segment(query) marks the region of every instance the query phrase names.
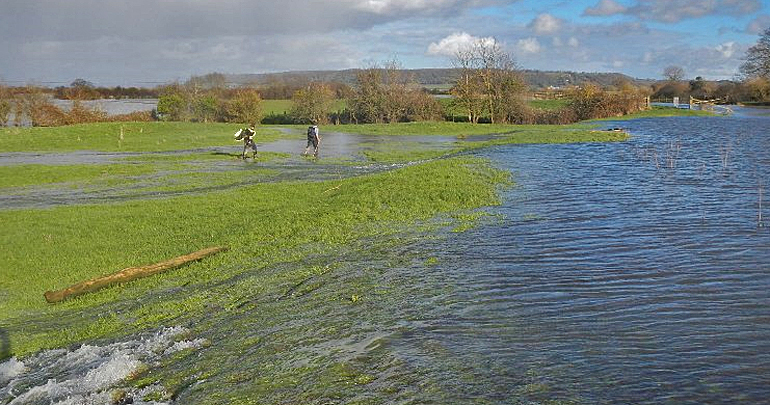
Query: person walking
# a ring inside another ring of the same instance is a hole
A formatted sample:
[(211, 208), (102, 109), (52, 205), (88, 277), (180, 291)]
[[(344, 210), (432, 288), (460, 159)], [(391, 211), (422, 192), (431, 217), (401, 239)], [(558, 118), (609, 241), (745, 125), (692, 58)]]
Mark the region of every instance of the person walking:
[(242, 159), (246, 159), (247, 150), (252, 148), (253, 154), (252, 158), (256, 159), (257, 155), (257, 147), (254, 141), (255, 132), (255, 128), (253, 125), (246, 128), (241, 129), (235, 133), (234, 137), (236, 141), (242, 140), (244, 144), (242, 155)]
[(318, 154), (321, 137), (320, 138), (319, 130), (317, 125), (312, 125), (308, 127), (307, 134), (307, 143), (305, 151), (303, 152), (303, 156), (308, 156), (309, 149), (312, 145), (314, 149), (314, 153), (313, 156), (317, 158)]

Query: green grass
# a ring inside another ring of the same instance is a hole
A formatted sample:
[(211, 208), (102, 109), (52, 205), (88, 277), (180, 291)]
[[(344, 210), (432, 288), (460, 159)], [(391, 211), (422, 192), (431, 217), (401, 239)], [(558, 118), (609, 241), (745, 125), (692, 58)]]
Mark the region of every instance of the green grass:
[(262, 100), (263, 113), (265, 116), (270, 115), (278, 115), (286, 113), (286, 114), (290, 113), (293, 105), (292, 100)]
[[(136, 123), (108, 123), (86, 124), (48, 128), (37, 127), (29, 128), (0, 128), (0, 151), (8, 152), (55, 151), (70, 151), (87, 150), (109, 152), (137, 152), (182, 150), (216, 146), (233, 145), (233, 133), (242, 127), (236, 124), (208, 123), (154, 122), (140, 122)], [(258, 127), (257, 132), (257, 142), (261, 143), (281, 138), (281, 133), (274, 129)]]
[[(285, 260), (286, 251), (310, 242), (323, 245), (343, 244), (372, 232), (382, 233), (382, 227), (401, 226), (444, 213), (470, 209), (497, 203), (496, 186), (508, 178), (505, 174), (488, 168), (483, 162), (466, 157), (432, 162), (389, 172), (331, 182), (260, 184), (248, 188), (161, 200), (132, 201), (128, 203), (62, 207), (42, 210), (12, 210), (0, 212), (3, 229), (0, 242), (4, 248), (0, 256), (1, 301), (0, 319), (13, 320), (54, 317), (63, 312), (95, 307), (177, 286), (228, 278), (241, 267), (256, 260), (271, 262)], [(179, 300), (172, 296), (158, 303), (120, 316), (104, 315), (87, 326), (50, 324), (16, 330), (11, 333), (11, 346), (15, 354), (24, 354), (46, 347), (55, 347), (84, 339), (99, 337), (138, 327), (145, 328), (192, 311), (203, 311), (203, 305), (210, 300), (199, 295)], [(142, 280), (81, 297), (57, 306), (47, 305), (41, 296), (46, 290), (59, 289), (79, 281), (128, 267), (152, 263), (213, 245), (227, 245), (233, 249), (230, 253), (155, 278)], [(244, 223), (244, 212), (254, 213), (259, 226)]]

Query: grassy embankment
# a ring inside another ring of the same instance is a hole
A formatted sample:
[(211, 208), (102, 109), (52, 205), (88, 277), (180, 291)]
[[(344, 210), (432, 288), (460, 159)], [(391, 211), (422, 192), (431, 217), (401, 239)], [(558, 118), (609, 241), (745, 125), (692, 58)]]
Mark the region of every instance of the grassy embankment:
[[(178, 197), (117, 203), (0, 211), (2, 253), (0, 259), (0, 330), (9, 337), (10, 349), (2, 355), (23, 355), (39, 350), (97, 338), (122, 335), (201, 316), (208, 311), (226, 309), (246, 294), (254, 294), (254, 284), (247, 293), (236, 286), (218, 290), (217, 285), (240, 274), (304, 258), (304, 247), (312, 242), (316, 249), (331, 249), (371, 235), (383, 235), (414, 227), (438, 216), (463, 221), (478, 218), (473, 210), (499, 202), (496, 188), (508, 181), (508, 176), (476, 158), (452, 157), (381, 173), (325, 182), (290, 182), (266, 184)], [(164, 151), (230, 144), (234, 126), (215, 124), (138, 123), (134, 124), (97, 124), (58, 128), (6, 129), (0, 131), (0, 151), (60, 151), (83, 150), (118, 151)], [(622, 134), (598, 131), (585, 127), (546, 127), (498, 126), (443, 123), (419, 123), (382, 126), (368, 125), (338, 127), (345, 132), (460, 136), (451, 148), (415, 152), (435, 156), (494, 144), (604, 141), (625, 139)], [(158, 276), (106, 289), (56, 305), (45, 304), (42, 293), (126, 267), (152, 263), (213, 245), (230, 245), (231, 252)], [(35, 165), (11, 166), (3, 170), (16, 173), (2, 183), (2, 187), (66, 181), (87, 181), (94, 176), (111, 178), (116, 184), (166, 164), (186, 164), (187, 157), (144, 155), (150, 163), (58, 166)], [(415, 153), (406, 147), (392, 153), (386, 148), (378, 151), (383, 160), (413, 159)], [(289, 271), (262, 281), (266, 284), (287, 285), (298, 277)], [(481, 142), (464, 141), (465, 136), (504, 133)], [(279, 131), (262, 127), (259, 135), (280, 137)], [(208, 155), (206, 159), (234, 159), (230, 156)], [(69, 175), (52, 179), (60, 171)], [(122, 125), (123, 140), (118, 137)]]

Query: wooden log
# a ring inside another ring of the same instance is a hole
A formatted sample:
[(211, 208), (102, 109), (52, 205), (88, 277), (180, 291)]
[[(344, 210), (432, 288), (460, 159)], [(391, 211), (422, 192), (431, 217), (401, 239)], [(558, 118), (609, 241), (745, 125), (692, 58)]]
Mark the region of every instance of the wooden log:
[(44, 297), (50, 303), (54, 303), (62, 301), (67, 298), (99, 290), (110, 285), (131, 281), (163, 272), (170, 269), (176, 268), (188, 263), (228, 250), (228, 247), (210, 247), (185, 255), (154, 264), (140, 267), (130, 267), (109, 275), (96, 278), (81, 282), (61, 290), (45, 292)]

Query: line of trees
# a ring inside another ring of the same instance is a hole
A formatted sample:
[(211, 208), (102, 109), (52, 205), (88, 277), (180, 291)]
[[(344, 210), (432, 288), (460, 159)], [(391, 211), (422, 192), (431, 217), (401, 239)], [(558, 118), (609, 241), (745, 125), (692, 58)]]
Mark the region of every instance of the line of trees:
[[(564, 108), (557, 110), (532, 109), (525, 100), (528, 86), (513, 58), (494, 41), (479, 41), (456, 55), (455, 68), (457, 75), (451, 86), (451, 114), (395, 61), (386, 62), (384, 67), (373, 66), (357, 71), (355, 86), (329, 83), (274, 82), (260, 88), (252, 86), (233, 88), (229, 86), (224, 75), (217, 73), (192, 77), (186, 82), (157, 87), (153, 93), (135, 93), (158, 96), (157, 119), (208, 122), (212, 121), (257, 124), (265, 118), (262, 105), (263, 93), (284, 98), (291, 92), (292, 110), (277, 117), (269, 117), (272, 123), (387, 123), (447, 118), (455, 120), (455, 112), (460, 111), (463, 119), (473, 123), (561, 123), (626, 114), (646, 107), (645, 97), (692, 96), (703, 99), (721, 99), (732, 102), (747, 100), (770, 102), (770, 27), (747, 52), (744, 63), (741, 67), (742, 82), (712, 82), (699, 77), (686, 82), (684, 69), (676, 66), (665, 67), (663, 74), (666, 80), (647, 88), (634, 87), (630, 82), (620, 83), (611, 91), (591, 85), (576, 87), (566, 92), (570, 101)], [(79, 101), (104, 96), (103, 91), (84, 80), (78, 78), (68, 88), (56, 88), (53, 95), (75, 100), (72, 110), (63, 111), (50, 103), (50, 89), (32, 86), (21, 88), (0, 87), (0, 125), (7, 125), (11, 116), (16, 126), (25, 118), (34, 125), (59, 125), (115, 119), (98, 110), (85, 108)], [(347, 100), (347, 108), (342, 111), (334, 111), (338, 99)], [(150, 119), (143, 115), (126, 119)]]
[(263, 117), (262, 100), (258, 90), (251, 88), (229, 89), (216, 85), (203, 84), (195, 81), (189, 81), (184, 84), (175, 84), (166, 86), (161, 90), (157, 107), (157, 117), (162, 120), (177, 121), (210, 122), (230, 122), (245, 123), (254, 125), (260, 123)]

